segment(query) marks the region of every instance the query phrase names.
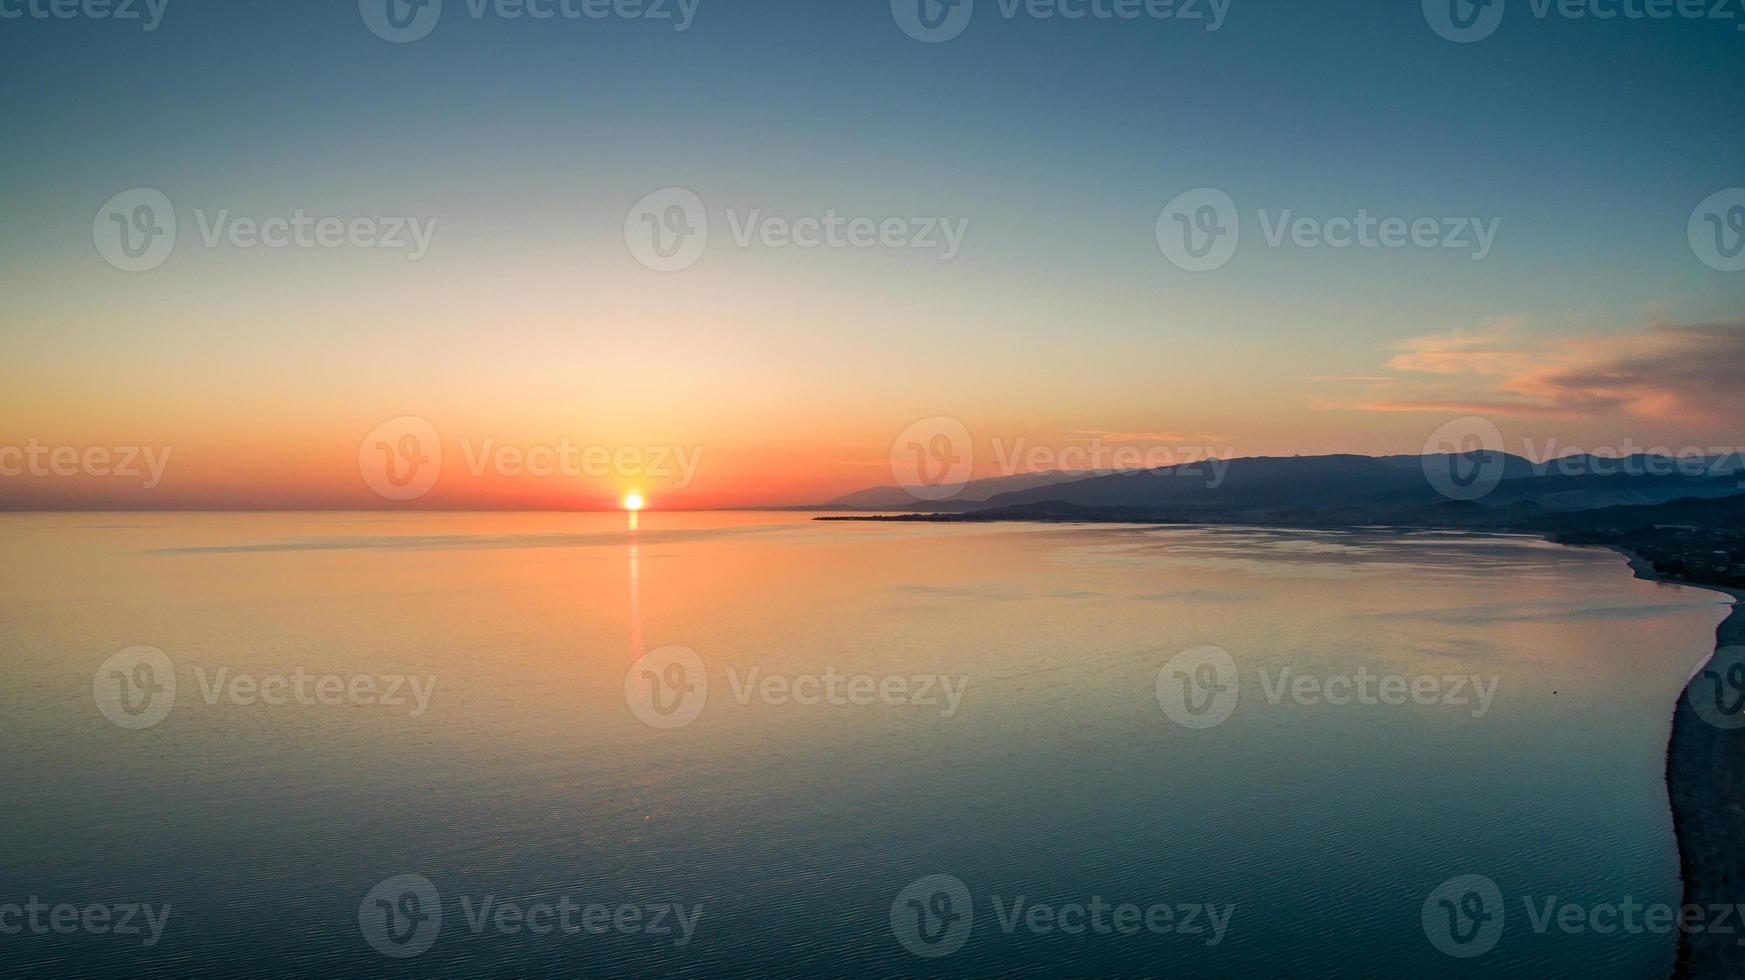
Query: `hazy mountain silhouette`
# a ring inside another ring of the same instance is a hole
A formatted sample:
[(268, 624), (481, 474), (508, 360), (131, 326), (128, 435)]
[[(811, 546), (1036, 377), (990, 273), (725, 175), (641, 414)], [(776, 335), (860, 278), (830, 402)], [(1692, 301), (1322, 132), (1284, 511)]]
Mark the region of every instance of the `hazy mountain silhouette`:
[[(1466, 525), (1617, 506), (1652, 505), (1685, 498), (1717, 498), (1740, 494), (1742, 462), (1738, 456), (1700, 459), (1641, 456), (1622, 458), (1575, 456), (1539, 463), (1509, 454), (1482, 451), (1464, 454), (1373, 457), (1354, 455), (1243, 458), (1100, 476), (1075, 475), (1039, 485), (1001, 488), (999, 480), (980, 481), (954, 500), (936, 503), (918, 502), (900, 489), (864, 507), (1010, 518), (1032, 515), (1056, 519), (1077, 515), (1096, 520), (1095, 512), (1120, 511), (1131, 520), (1284, 521), (1320, 523), (1448, 523)], [(871, 491), (838, 500), (874, 499)]]
[[(1028, 473), (970, 481), (951, 499), (960, 503), (977, 503), (1001, 493), (1013, 492), (1085, 478), (1096, 474), (1084, 472), (1055, 471), (1051, 472)], [(872, 510), (898, 509), (914, 506), (918, 499), (905, 488), (893, 486), (880, 486), (860, 490), (834, 499), (822, 505), (823, 509), (849, 509)]]

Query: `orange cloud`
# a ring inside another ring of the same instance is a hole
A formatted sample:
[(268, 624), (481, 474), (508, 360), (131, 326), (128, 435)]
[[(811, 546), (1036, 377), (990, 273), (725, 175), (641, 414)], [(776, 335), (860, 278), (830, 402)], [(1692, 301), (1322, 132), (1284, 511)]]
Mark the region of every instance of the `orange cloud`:
[(1394, 398), (1337, 406), (1362, 411), (1464, 413), (1603, 419), (1618, 416), (1698, 424), (1733, 422), (1745, 414), (1745, 393), (1736, 382), (1745, 366), (1745, 321), (1700, 325), (1658, 325), (1622, 335), (1535, 340), (1523, 334), (1519, 317), (1492, 321), (1474, 330), (1418, 338), (1405, 342), (1385, 366), (1409, 374), (1401, 383), (1420, 390)]
[(1519, 316), (1494, 319), (1474, 330), (1415, 338), (1400, 345), (1400, 352), (1385, 364), (1388, 369), (1437, 374), (1466, 374), (1499, 375), (1508, 374), (1524, 355), (1530, 352), (1515, 335), (1524, 322)]

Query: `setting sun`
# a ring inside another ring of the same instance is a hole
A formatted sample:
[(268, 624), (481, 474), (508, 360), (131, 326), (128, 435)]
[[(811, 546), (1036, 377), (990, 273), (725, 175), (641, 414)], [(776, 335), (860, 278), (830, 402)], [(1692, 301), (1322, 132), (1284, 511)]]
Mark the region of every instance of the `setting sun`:
[(643, 496), (639, 493), (632, 492), (628, 494), (623, 498), (622, 505), (625, 510), (633, 512), (643, 510), (645, 503)]

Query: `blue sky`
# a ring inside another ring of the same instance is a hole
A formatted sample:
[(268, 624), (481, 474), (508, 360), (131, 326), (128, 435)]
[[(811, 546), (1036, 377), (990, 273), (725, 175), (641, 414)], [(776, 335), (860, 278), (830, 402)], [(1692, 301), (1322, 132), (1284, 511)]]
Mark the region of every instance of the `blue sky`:
[[(1493, 36), (1465, 45), (1437, 36), (1418, 3), (1232, 3), (1219, 30), (1183, 20), (1041, 19), (981, 0), (961, 37), (930, 45), (905, 35), (887, 1), (699, 3), (688, 30), (640, 19), (512, 20), (450, 0), (427, 38), (395, 45), (371, 33), (355, 2), (170, 0), (157, 29), (93, 19), (0, 19), (0, 111), (12, 136), (0, 163), (0, 281), (11, 301), (0, 332), (14, 352), (10, 409), (42, 419), (103, 378), (114, 410), (83, 402), (89, 426), (193, 414), (127, 372), (142, 362), (277, 431), (299, 404), (261, 365), (318, 371), (324, 403), (350, 405), (343, 425), (406, 402), (442, 401), (467, 364), (506, 377), (565, 363), (586, 374), (626, 412), (682, 429), (692, 417), (654, 404), (677, 381), (703, 387), (698, 403), (746, 396), (704, 377), (711, 367), (784, 395), (734, 420), (769, 436), (766, 451), (797, 444), (778, 406), (831, 403), (825, 418), (858, 450), (928, 413), (983, 417), (980, 426), (1043, 434), (1090, 429), (1225, 434), (1258, 451), (1409, 451), (1446, 417), (1374, 405), (1486, 405), (1508, 425), (1585, 440), (1715, 438), (1737, 403), (1575, 412), (1532, 381), (1550, 370), (1665, 353), (1654, 328), (1739, 322), (1745, 274), (1716, 271), (1695, 257), (1685, 232), (1697, 202), (1745, 180), (1745, 21), (1569, 19), (1511, 0)], [(198, 245), (194, 213), (260, 214), (430, 215), (443, 225), (430, 256), (415, 265), (374, 255), (250, 254)], [(968, 219), (964, 252), (946, 264), (894, 253), (802, 254), (723, 245), (726, 211), (794, 216), (827, 211)], [(1444, 249), (1266, 248), (1256, 213), (1327, 219), (1357, 213), (1497, 221), (1497, 244), (1481, 263)], [(688, 187), (717, 212), (712, 250), (694, 270), (651, 275), (625, 254), (624, 214), (647, 193)], [(137, 186), (162, 190), (184, 224), (173, 260), (148, 275), (117, 274), (94, 254), (91, 216), (112, 194)], [(1237, 204), (1245, 236), (1232, 261), (1213, 272), (1184, 273), (1158, 251), (1157, 214), (1178, 193), (1218, 187)], [(1399, 353), (1478, 337), (1514, 361), (1505, 369), (1397, 373)], [(1325, 381), (1390, 377), (1388, 398)], [(487, 406), (497, 387), (477, 383), (460, 403)], [(405, 377), (384, 384), (372, 367), (392, 357)], [(613, 412), (581, 395), (572, 411)]]

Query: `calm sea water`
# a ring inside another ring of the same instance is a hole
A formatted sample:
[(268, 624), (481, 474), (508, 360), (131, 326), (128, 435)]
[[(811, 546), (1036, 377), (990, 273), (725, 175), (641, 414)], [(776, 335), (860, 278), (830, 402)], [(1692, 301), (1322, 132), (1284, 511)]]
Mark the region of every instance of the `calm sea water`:
[[(8, 765), (0, 768), (6, 837), (0, 913), (0, 969), (21, 975), (608, 975), (1665, 976), (1673, 936), (1536, 929), (1527, 904), (1678, 903), (1677, 858), (1662, 778), (1671, 706), (1725, 611), (1715, 595), (1636, 582), (1617, 556), (1519, 539), (1086, 526), (818, 524), (801, 515), (645, 514), (633, 530), (623, 515), (13, 515), (0, 517), (0, 642)], [(1495, 882), (1506, 913), (1493, 949), (1464, 960), (1441, 952), (1426, 930), (1426, 902), (1447, 880), (1471, 874)], [(22, 910), (32, 898), (46, 905), (170, 908), (156, 943), (75, 918), (32, 930)], [(157, 679), (137, 645), (160, 649), (175, 680), (173, 697)], [(1208, 668), (1204, 646), (1227, 651), (1237, 684)]]

